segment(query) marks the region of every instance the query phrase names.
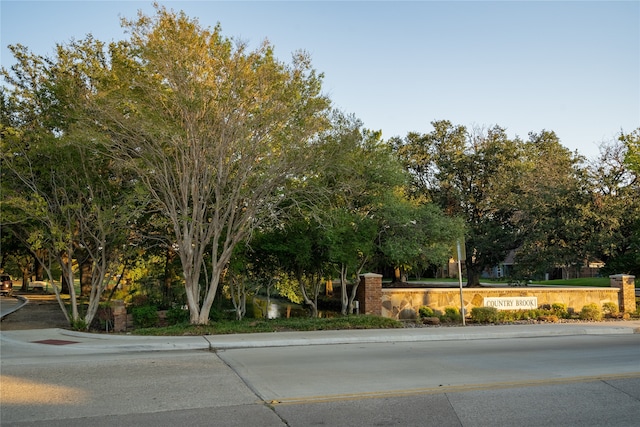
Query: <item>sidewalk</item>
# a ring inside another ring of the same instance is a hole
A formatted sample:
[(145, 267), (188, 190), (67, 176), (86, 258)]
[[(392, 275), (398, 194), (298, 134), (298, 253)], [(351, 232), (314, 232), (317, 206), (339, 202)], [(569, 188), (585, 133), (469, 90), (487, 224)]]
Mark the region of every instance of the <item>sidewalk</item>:
[[(44, 345), (50, 349), (54, 346), (64, 347), (65, 351), (101, 353), (190, 350), (215, 351), (229, 349), (314, 345), (440, 341), (524, 338), (582, 335), (612, 335), (640, 333), (640, 320), (625, 321), (535, 324), (529, 325), (513, 325), (479, 326), (475, 325), (371, 330), (343, 330), (300, 332), (284, 332), (224, 335), (163, 337), (120, 334), (101, 334), (77, 332), (58, 327), (2, 330), (0, 334), (0, 344), (10, 344), (34, 351)], [(32, 299), (28, 317), (33, 317), (37, 299), (30, 295)]]
[(444, 327), (368, 330), (352, 330), (297, 332), (284, 332), (226, 335), (159, 337), (112, 334), (97, 334), (77, 332), (59, 328), (5, 331), (0, 333), (0, 343), (32, 347), (45, 345), (63, 346), (70, 351), (88, 351), (100, 353), (109, 353), (190, 350), (216, 351), (230, 349), (314, 345), (408, 342), (526, 338), (557, 336), (592, 335), (616, 335), (640, 333), (640, 321), (632, 321), (556, 324)]

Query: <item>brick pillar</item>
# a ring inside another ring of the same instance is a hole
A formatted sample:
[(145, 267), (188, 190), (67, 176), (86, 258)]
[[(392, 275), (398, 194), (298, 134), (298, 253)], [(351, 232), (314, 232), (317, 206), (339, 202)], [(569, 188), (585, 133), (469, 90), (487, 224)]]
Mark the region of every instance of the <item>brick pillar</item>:
[(610, 277), (611, 287), (615, 287), (621, 289), (618, 295), (620, 312), (625, 313), (635, 312), (636, 308), (635, 291), (635, 276), (621, 274), (608, 276)]
[(381, 316), (382, 312), (382, 275), (371, 273), (360, 275), (360, 283), (357, 290), (357, 300), (359, 301), (361, 314), (369, 314)]
[(127, 325), (127, 315), (126, 308), (123, 300), (111, 300), (111, 308), (113, 315), (113, 332), (121, 332), (126, 331)]

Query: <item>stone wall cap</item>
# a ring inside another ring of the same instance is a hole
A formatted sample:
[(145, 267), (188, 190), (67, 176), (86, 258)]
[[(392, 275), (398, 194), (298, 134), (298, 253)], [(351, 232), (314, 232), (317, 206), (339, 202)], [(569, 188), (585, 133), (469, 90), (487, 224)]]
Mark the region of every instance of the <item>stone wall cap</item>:
[(632, 278), (635, 279), (635, 276), (633, 275), (621, 274), (618, 274), (614, 275), (610, 275), (609, 278), (614, 279), (628, 278)]
[(375, 273), (363, 273), (365, 274), (361, 274), (360, 277), (383, 277), (383, 275)]

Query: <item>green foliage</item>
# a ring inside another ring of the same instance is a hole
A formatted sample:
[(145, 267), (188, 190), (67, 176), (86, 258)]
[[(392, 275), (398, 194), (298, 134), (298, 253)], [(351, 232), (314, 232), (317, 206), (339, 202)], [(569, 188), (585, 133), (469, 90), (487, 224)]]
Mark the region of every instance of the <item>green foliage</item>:
[(534, 284), (539, 284), (555, 286), (570, 286), (581, 287), (585, 286), (592, 287), (610, 287), (610, 279), (607, 277), (591, 277), (589, 278), (567, 279), (562, 279), (543, 281), (538, 281)]
[(433, 317), (434, 317), (434, 310), (431, 308), (427, 306), (423, 306), (419, 308), (419, 312), (418, 313), (420, 318)]
[(458, 323), (462, 321), (462, 317), (458, 308), (454, 307), (446, 307), (444, 313), (440, 316), (440, 320), (445, 323)]
[(144, 305), (146, 306), (133, 307), (131, 311), (133, 319), (134, 326), (137, 328), (148, 328), (157, 325), (159, 319), (157, 307), (152, 305)]
[(569, 318), (570, 314), (566, 304), (562, 303), (553, 303), (551, 307), (551, 312), (555, 315), (561, 318)]
[(632, 169), (636, 174), (640, 174), (640, 127), (630, 133), (626, 134), (622, 133), (619, 137), (619, 141), (623, 143), (626, 147), (625, 162), (631, 170)]
[(166, 320), (169, 325), (174, 325), (182, 323), (188, 323), (190, 319), (190, 315), (189, 310), (178, 307), (173, 307), (166, 311)]
[(141, 335), (164, 335), (168, 336), (229, 334), (267, 332), (297, 331), (332, 330), (363, 329), (382, 329), (403, 328), (403, 322), (387, 318), (369, 315), (355, 316), (350, 315), (331, 318), (307, 318), (309, 317), (250, 320), (223, 320), (207, 325), (192, 325), (180, 324), (162, 328), (136, 329), (133, 333)]
[(580, 320), (598, 321), (602, 320), (603, 314), (601, 309), (596, 303), (592, 303), (584, 306), (580, 313)]
[(602, 310), (604, 315), (607, 316), (614, 316), (618, 314), (619, 310), (617, 303), (611, 302), (604, 302), (602, 306)]
[(77, 319), (71, 321), (71, 329), (75, 331), (87, 331), (88, 327), (87, 322), (83, 319)]
[(229, 299), (224, 301), (228, 303), (217, 306), (212, 307), (209, 313), (209, 318), (210, 322), (218, 322), (227, 320), (231, 320), (235, 318), (234, 312), (231, 304)]
[(499, 319), (498, 309), (494, 307), (474, 307), (471, 311), (471, 318), (474, 322), (481, 323), (498, 323)]

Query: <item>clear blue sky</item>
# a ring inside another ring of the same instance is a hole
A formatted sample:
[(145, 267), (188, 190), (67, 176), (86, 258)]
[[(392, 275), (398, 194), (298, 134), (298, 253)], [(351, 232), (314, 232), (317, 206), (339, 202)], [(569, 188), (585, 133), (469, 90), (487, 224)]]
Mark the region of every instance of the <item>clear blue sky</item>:
[[(311, 54), (314, 68), (325, 74), (324, 89), (337, 107), (360, 118), (368, 128), (383, 130), (383, 137), (404, 136), (410, 131), (431, 132), (430, 121), (444, 119), (470, 127), (488, 127), (496, 124), (506, 128), (509, 135), (525, 138), (530, 131), (555, 130), (564, 145), (590, 158), (597, 156), (599, 142), (614, 139), (621, 129), (628, 132), (640, 126), (640, 1), (630, 1), (465, 1), (415, 1), (411, 2), (359, 1), (292, 1), (288, 2), (208, 1), (166, 1), (161, 4), (199, 19), (202, 26), (211, 27), (220, 22), (225, 36), (239, 38), (256, 47), (265, 37), (272, 42), (280, 59), (288, 61), (293, 50), (304, 49)], [(153, 13), (152, 2), (128, 1), (1, 1), (1, 63), (5, 68), (14, 62), (5, 46), (21, 42), (37, 54), (52, 54), (55, 44), (83, 38), (88, 32), (104, 42), (126, 38), (120, 26), (119, 16), (134, 18), (138, 9)]]

